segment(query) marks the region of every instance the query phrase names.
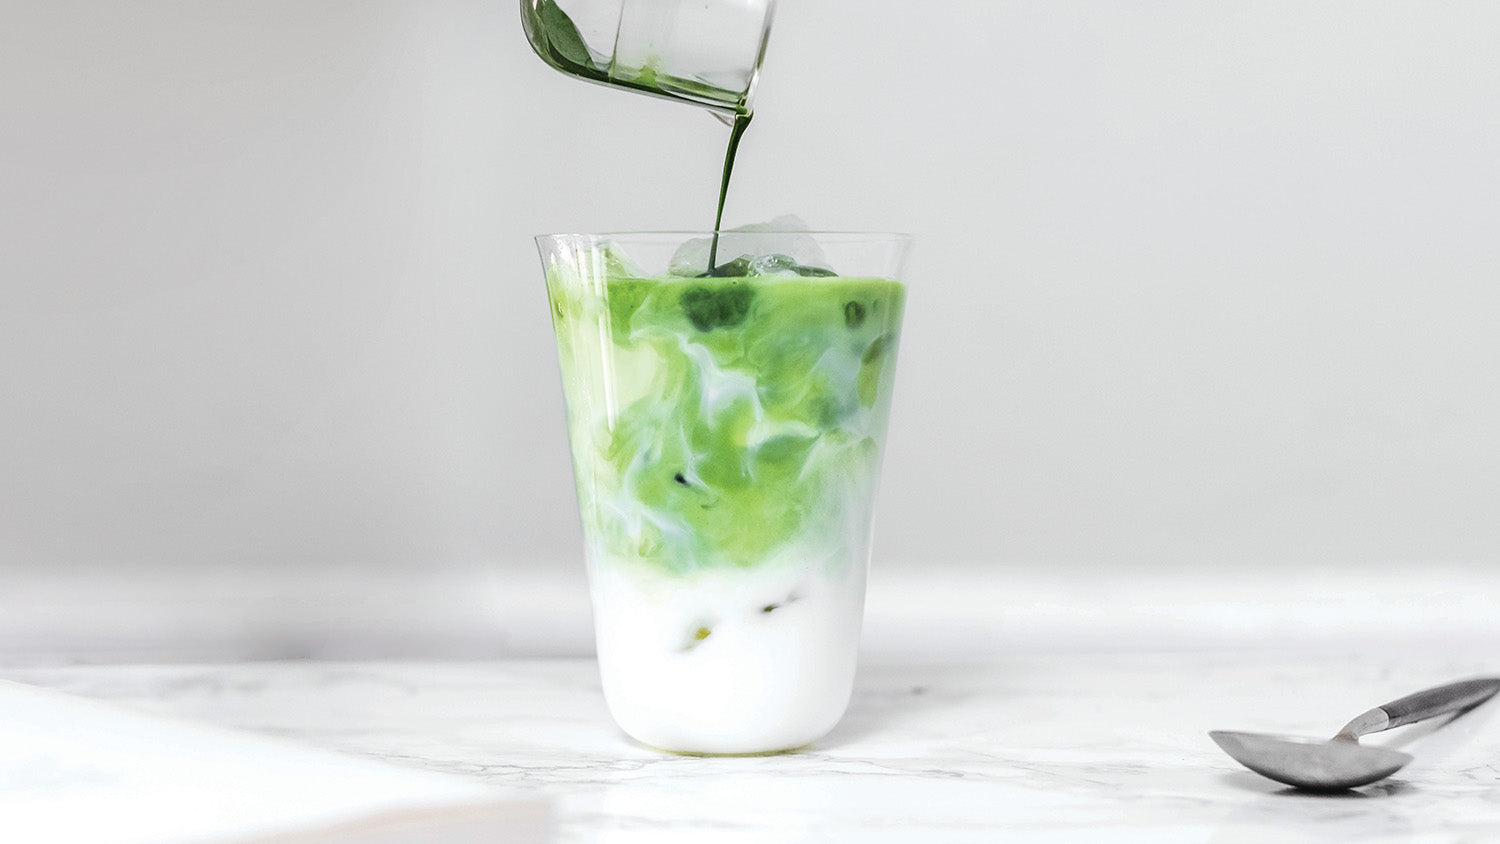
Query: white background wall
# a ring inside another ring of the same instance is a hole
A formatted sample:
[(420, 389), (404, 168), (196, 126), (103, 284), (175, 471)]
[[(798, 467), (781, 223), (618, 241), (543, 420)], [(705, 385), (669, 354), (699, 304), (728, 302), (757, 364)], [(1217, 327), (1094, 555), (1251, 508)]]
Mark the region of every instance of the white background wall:
[[(216, 653), (248, 641), (254, 653), (369, 652), (486, 651), (499, 624), (508, 650), (587, 648), (579, 543), (545, 301), (529, 236), (540, 231), (707, 227), (727, 130), (694, 109), (574, 82), (545, 67), (526, 47), (514, 3), (503, 0), (0, 0), (0, 651)], [(1358, 582), (1370, 568), (1489, 582), (1500, 547), (1500, 235), (1500, 6), (1487, 2), (849, 2), (783, 0), (726, 214), (730, 225), (796, 212), (818, 228), (911, 230), (919, 239), (877, 537), (876, 582), (983, 581), (996, 588), (974, 612), (1022, 615), (1020, 581), (1080, 608), (1112, 599), (1068, 584), (1145, 582), (1214, 590), (1218, 573), (1269, 581), (1315, 572), (1332, 584)], [(557, 635), (500, 615), (563, 619)]]

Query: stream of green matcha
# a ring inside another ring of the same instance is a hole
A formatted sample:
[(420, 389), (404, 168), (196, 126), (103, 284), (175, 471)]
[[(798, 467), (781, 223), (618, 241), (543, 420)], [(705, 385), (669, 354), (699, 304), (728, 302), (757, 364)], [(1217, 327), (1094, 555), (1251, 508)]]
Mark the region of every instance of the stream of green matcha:
[(707, 275), (718, 275), (716, 259), (724, 207), (734, 162), (740, 141), (753, 118), (747, 109), (737, 114), (733, 123), (721, 176), (721, 180), (707, 270)]

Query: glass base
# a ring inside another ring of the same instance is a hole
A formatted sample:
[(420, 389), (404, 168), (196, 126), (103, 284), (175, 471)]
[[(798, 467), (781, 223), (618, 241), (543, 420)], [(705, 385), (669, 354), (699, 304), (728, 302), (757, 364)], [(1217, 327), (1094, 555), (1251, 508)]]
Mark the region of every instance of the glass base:
[(630, 741), (646, 749), (670, 755), (700, 758), (743, 758), (768, 757), (801, 753), (811, 750), (815, 742), (809, 742), (793, 747), (783, 749), (748, 752), (707, 752), (675, 749), (655, 746), (635, 739), (626, 734)]

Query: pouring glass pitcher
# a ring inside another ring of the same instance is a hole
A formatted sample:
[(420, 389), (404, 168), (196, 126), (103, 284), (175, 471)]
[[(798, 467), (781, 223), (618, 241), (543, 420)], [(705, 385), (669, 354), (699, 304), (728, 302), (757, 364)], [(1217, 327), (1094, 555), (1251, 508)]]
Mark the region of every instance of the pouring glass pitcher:
[(751, 112), (750, 103), (769, 35), (775, 0), (560, 0), (520, 0), (524, 32), (536, 53), (552, 67), (578, 78), (706, 107), (726, 121)]

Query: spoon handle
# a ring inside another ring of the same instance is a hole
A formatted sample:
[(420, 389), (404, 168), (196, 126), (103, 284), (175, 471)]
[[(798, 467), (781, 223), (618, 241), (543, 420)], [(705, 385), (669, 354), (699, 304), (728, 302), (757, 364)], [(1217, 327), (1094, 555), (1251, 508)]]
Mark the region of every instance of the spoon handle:
[(1461, 712), (1479, 705), (1500, 692), (1500, 678), (1480, 678), (1451, 683), (1411, 694), (1371, 710), (1355, 718), (1339, 732), (1339, 737), (1353, 738), (1421, 721), (1451, 712)]

